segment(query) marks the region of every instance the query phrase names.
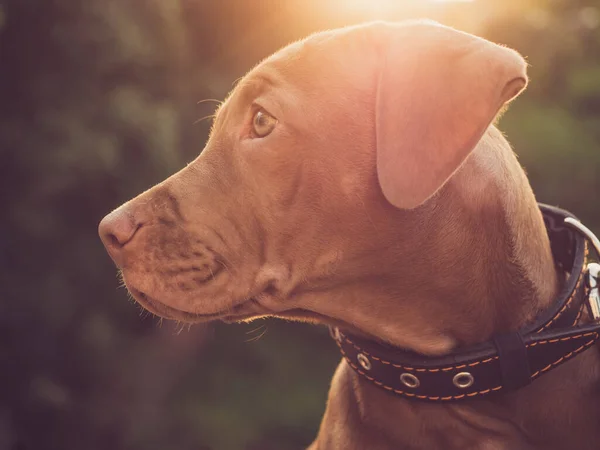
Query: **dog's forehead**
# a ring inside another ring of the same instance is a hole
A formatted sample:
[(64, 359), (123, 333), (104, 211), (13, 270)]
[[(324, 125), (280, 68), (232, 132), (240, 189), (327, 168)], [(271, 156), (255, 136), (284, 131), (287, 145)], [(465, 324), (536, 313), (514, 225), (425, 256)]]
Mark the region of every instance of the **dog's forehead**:
[(285, 46), (265, 59), (251, 70), (237, 86), (240, 90), (252, 85), (269, 84), (273, 85), (284, 84), (291, 84), (299, 86), (308, 86), (312, 89), (317, 89), (319, 85), (343, 84), (344, 80), (361, 76), (360, 72), (367, 72), (369, 59), (375, 58), (380, 47), (381, 23), (373, 23), (368, 25), (349, 27), (319, 32)]
[(308, 58), (318, 57), (347, 56), (355, 53), (380, 51), (390, 37), (401, 32), (413, 30), (422, 32), (414, 34), (415, 36), (421, 34), (447, 27), (437, 22), (426, 19), (419, 19), (394, 23), (392, 22), (376, 21), (313, 33), (305, 38), (285, 46), (264, 60), (261, 64), (280, 63), (288, 64), (293, 61)]
[(400, 23), (374, 22), (319, 32), (281, 48), (258, 64), (244, 76), (227, 98), (219, 112), (228, 109), (230, 103), (245, 103), (253, 97), (273, 88), (279, 87), (293, 91), (292, 86), (305, 92), (312, 92), (316, 95), (323, 95), (323, 91), (343, 93), (347, 96), (350, 91), (357, 92), (356, 86), (371, 86), (386, 46), (386, 42), (390, 35), (399, 29), (417, 26), (421, 28), (437, 28), (441, 25), (433, 22), (419, 20)]
[(263, 64), (283, 65), (289, 66), (297, 62), (309, 59), (319, 59), (348, 56), (354, 53), (367, 52), (373, 49), (376, 42), (376, 36), (380, 35), (383, 25), (382, 23), (371, 23), (369, 24), (323, 31), (315, 33), (301, 40), (292, 43), (279, 50), (263, 61)]

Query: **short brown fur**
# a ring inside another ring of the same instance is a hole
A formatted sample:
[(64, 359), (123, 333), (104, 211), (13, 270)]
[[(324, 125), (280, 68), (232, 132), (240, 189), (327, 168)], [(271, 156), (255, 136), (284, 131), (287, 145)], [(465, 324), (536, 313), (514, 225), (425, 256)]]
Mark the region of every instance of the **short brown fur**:
[[(142, 305), (161, 316), (193, 322), (219, 319), (233, 321), (272, 316), (339, 326), (425, 355), (439, 355), (489, 338), (494, 332), (521, 327), (549, 304), (559, 286), (545, 230), (532, 190), (507, 141), (491, 123), (499, 110), (526, 85), (525, 62), (516, 52), (433, 23), (374, 24), (316, 34), (281, 50), (254, 68), (237, 86), (217, 114), (211, 136), (202, 154), (179, 173), (115, 210), (99, 226), (105, 245), (123, 272), (127, 286)], [(590, 350), (515, 393), (445, 405), (417, 403), (391, 395), (363, 381), (342, 360), (333, 378), (327, 408), (313, 450), (346, 449), (506, 449), (595, 450), (600, 442), (599, 360), (596, 350)], [(259, 106), (279, 120), (272, 133), (262, 139), (252, 135), (252, 117)], [(430, 70), (418, 76), (406, 74), (418, 66)]]

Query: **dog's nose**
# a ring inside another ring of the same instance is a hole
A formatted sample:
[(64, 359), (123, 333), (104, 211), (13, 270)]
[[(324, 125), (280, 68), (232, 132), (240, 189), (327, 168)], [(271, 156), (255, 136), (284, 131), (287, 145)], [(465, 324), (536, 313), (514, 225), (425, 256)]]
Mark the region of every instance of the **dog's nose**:
[(120, 207), (103, 218), (99, 225), (98, 231), (101, 239), (109, 254), (118, 266), (122, 266), (123, 261), (122, 250), (125, 245), (132, 240), (137, 231), (141, 226), (125, 208)]

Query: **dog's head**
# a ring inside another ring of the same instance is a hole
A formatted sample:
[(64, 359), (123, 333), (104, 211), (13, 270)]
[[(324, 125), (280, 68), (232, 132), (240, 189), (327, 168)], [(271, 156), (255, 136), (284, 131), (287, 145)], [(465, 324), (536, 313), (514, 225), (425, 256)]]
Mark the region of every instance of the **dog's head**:
[(107, 215), (100, 225), (100, 234), (109, 253), (121, 270), (128, 289), (143, 306), (161, 316), (187, 321), (240, 320), (266, 315), (339, 321), (356, 325), (353, 308), (362, 308), (363, 317), (377, 305), (360, 305), (365, 286), (373, 297), (388, 295), (386, 280), (397, 277), (398, 261), (417, 258), (415, 243), (426, 225), (429, 199), (437, 194), (473, 150), (503, 105), (519, 93), (526, 85), (525, 62), (516, 52), (454, 29), (428, 22), (397, 24), (376, 23), (320, 33), (286, 47), (258, 65), (241, 80), (219, 110), (209, 139), (201, 155), (184, 169)]

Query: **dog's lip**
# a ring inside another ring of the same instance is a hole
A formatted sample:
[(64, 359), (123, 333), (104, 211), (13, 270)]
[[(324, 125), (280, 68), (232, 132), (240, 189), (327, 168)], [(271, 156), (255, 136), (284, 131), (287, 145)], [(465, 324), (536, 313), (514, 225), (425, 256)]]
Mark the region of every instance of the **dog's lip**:
[(226, 323), (232, 323), (246, 321), (281, 313), (267, 308), (259, 299), (261, 294), (251, 297), (245, 299), (234, 306), (220, 312), (206, 314), (194, 313), (174, 308), (162, 302), (131, 286), (126, 283), (127, 288), (136, 301), (143, 307), (157, 316), (189, 323), (199, 323), (217, 320), (220, 320)]
[(216, 319), (222, 316), (230, 314), (230, 311), (225, 311), (206, 314), (194, 313), (174, 308), (168, 305), (129, 285), (128, 284), (127, 288), (138, 303), (152, 313), (165, 318), (179, 320), (189, 322), (195, 322), (204, 321), (212, 319)]

